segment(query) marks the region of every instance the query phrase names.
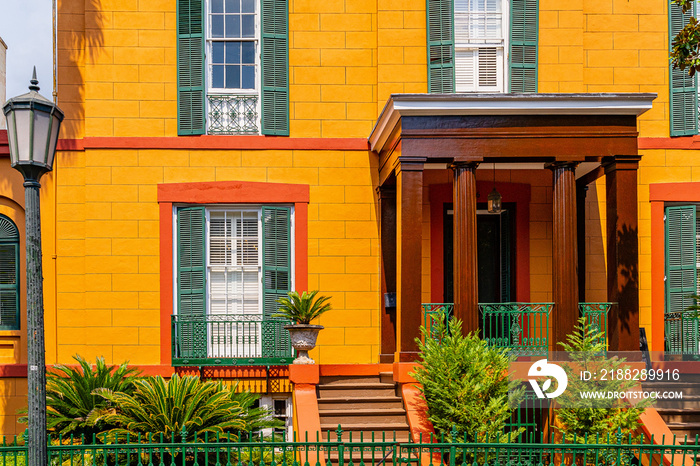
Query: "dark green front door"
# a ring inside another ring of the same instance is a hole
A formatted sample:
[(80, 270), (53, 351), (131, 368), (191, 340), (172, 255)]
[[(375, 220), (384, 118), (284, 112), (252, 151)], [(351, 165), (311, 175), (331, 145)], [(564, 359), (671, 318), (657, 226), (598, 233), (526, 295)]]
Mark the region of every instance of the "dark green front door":
[[(486, 206), (478, 205), (477, 222), (478, 290), (478, 301), (486, 303), (505, 302), (511, 301), (514, 294), (514, 276), (513, 269), (514, 255), (512, 238), (514, 213), (514, 205), (506, 203), (503, 211), (499, 214), (492, 214), (486, 213)], [(453, 302), (453, 217), (452, 204), (445, 204), (443, 226), (444, 264), (444, 302)]]

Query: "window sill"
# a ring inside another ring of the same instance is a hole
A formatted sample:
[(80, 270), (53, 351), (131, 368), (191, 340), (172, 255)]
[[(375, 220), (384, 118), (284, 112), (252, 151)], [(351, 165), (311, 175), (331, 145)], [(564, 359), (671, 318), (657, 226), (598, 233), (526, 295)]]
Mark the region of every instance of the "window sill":
[(0, 329), (0, 337), (21, 337), (25, 332), (20, 329), (21, 330), (16, 330)]

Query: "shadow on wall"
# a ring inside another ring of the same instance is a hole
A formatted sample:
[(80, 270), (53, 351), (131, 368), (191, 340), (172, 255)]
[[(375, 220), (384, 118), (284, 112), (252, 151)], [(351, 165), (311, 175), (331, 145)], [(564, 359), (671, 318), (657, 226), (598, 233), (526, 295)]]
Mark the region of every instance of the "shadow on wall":
[[(620, 294), (618, 298), (620, 303), (628, 304), (624, 306), (618, 306), (618, 316), (620, 333), (638, 332), (638, 329), (630, 329), (629, 321), (630, 323), (629, 309), (639, 309), (638, 297), (639, 281), (639, 276), (638, 263), (634, 263), (630, 261), (626, 261), (618, 266), (618, 272), (624, 279), (624, 284), (619, 291)], [(637, 229), (631, 229), (627, 225), (623, 225), (622, 231), (617, 231), (617, 245), (619, 257), (624, 259), (629, 258), (638, 257), (638, 233)]]
[[(58, 104), (64, 112), (66, 116), (61, 129), (63, 138), (80, 138), (84, 136), (85, 114), (85, 79), (86, 65), (96, 64), (104, 53), (104, 31), (105, 15), (102, 11), (101, 0), (87, 0), (78, 2), (74, 0), (58, 0), (58, 27), (59, 31), (57, 41)], [(104, 64), (100, 64), (100, 68), (110, 66), (111, 60)], [(113, 74), (105, 68), (96, 72), (104, 71), (108, 75)]]

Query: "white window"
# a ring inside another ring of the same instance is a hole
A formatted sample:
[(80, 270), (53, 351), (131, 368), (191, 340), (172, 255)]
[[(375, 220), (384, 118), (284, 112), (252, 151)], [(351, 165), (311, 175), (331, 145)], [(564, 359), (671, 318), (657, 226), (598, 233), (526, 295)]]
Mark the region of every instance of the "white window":
[[(261, 301), (262, 263), (260, 246), (262, 242), (260, 209), (256, 210), (209, 210), (208, 215), (208, 252), (207, 257), (208, 313), (210, 317), (210, 344), (209, 353), (211, 357), (259, 357), (261, 353), (261, 328), (262, 312)], [(221, 317), (221, 322), (216, 321), (216, 317)]]
[(207, 358), (231, 359), (263, 359), (267, 364), (282, 363), (290, 359), (292, 352), (287, 331), (283, 329), (286, 320), (271, 317), (277, 308), (276, 300), (293, 288), (293, 209), (287, 206), (189, 206), (177, 207), (175, 211), (174, 266), (174, 361), (183, 364)]
[(260, 30), (257, 0), (207, 0), (207, 79), (208, 133), (229, 134), (258, 133), (259, 124), (260, 52)]
[(507, 32), (507, 5), (506, 0), (455, 0), (455, 76), (457, 92), (504, 92), (506, 88), (505, 72), (508, 46), (506, 42)]
[[(287, 394), (281, 394), (275, 395), (262, 396), (259, 400), (259, 404), (268, 408), (274, 418), (284, 422), (284, 428), (278, 428), (274, 430), (276, 438), (278, 436), (286, 435), (286, 439), (293, 440), (293, 424), (292, 401), (291, 396)], [(273, 432), (265, 432), (266, 435), (270, 435)]]

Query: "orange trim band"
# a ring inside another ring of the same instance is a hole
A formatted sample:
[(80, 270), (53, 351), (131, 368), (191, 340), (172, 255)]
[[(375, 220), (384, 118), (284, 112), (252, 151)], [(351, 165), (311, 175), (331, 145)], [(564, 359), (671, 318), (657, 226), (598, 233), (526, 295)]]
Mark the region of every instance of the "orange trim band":
[[(128, 368), (135, 368), (140, 370), (144, 376), (155, 376), (159, 375), (165, 377), (170, 377), (175, 371), (174, 367), (167, 365), (129, 365)], [(4, 365), (0, 365), (0, 378), (27, 378), (27, 364), (6, 364)], [(52, 365), (46, 365), (47, 371), (51, 369)], [(69, 367), (80, 367), (77, 365), (66, 365)]]
[(188, 204), (257, 204), (294, 203), (295, 267), (295, 289), (306, 290), (308, 286), (308, 216), (309, 186), (298, 184), (224, 181), (220, 182), (162, 184), (158, 186), (158, 195), (160, 223), (160, 249), (161, 345), (161, 363), (170, 365), (172, 361), (171, 346), (171, 318), (173, 306), (173, 205), (177, 203)]
[(700, 136), (696, 136), (656, 138), (638, 138), (638, 149), (700, 149)]
[(330, 150), (353, 151), (369, 151), (369, 144), (366, 138), (297, 138), (258, 136), (246, 136), (204, 135), (202, 136), (172, 137), (87, 137), (80, 139), (62, 139), (58, 141), (58, 150), (69, 151), (80, 151), (86, 149), (211, 149), (220, 150), (224, 149), (237, 150), (247, 149), (256, 150), (266, 149), (277, 150)]

